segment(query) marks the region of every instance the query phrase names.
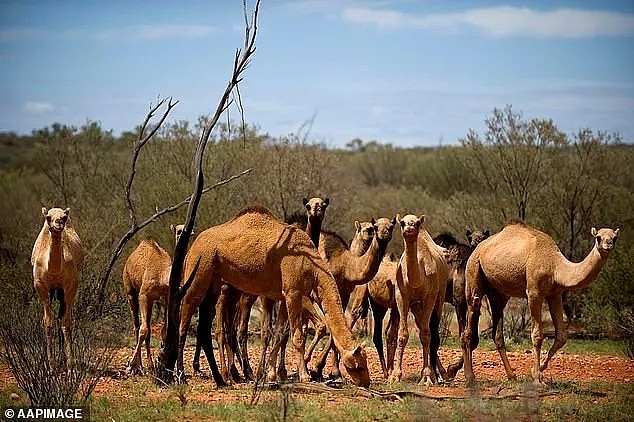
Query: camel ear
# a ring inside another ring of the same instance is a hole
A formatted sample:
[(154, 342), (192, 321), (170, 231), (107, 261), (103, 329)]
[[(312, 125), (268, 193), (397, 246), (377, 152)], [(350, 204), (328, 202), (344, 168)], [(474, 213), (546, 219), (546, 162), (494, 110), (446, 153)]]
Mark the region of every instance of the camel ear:
[(472, 234), (472, 231), (468, 229), (465, 234), (468, 239), (469, 239)]
[(595, 227), (592, 227), (591, 230), (591, 235), (594, 237), (598, 236), (597, 235), (597, 231)]
[(304, 197), (302, 200), (303, 205), (306, 206), (309, 201), (308, 199)]
[(421, 214), (420, 218), (419, 216), (419, 221), (421, 224), (424, 223), (426, 216), (423, 214)]
[(356, 219), (354, 223), (356, 231), (359, 232), (361, 227), (360, 224), (361, 223), (357, 220)]
[(66, 208), (64, 212), (65, 215), (68, 216), (70, 212), (71, 209), (70, 208)]
[(46, 217), (47, 215), (47, 209), (44, 207), (42, 207), (41, 211), (43, 216)]
[(401, 220), (400, 214), (397, 213), (395, 217), (395, 221), (399, 224), (400, 224)]
[(170, 229), (174, 234), (176, 231), (176, 227), (172, 224), (170, 224)]
[(615, 237), (618, 237), (618, 234), (620, 230), (620, 228), (617, 228), (614, 232)]
[(376, 221), (375, 221), (374, 217), (372, 217), (370, 222), (371, 222), (372, 225), (376, 225)]
[(391, 223), (393, 226), (396, 225), (397, 221), (396, 217), (394, 217), (391, 221)]
[(485, 230), (483, 234), (487, 237), (491, 236), (490, 235), (490, 231), (488, 229), (486, 230)]
[(329, 204), (329, 199), (327, 196), (324, 201), (325, 206), (328, 206)]

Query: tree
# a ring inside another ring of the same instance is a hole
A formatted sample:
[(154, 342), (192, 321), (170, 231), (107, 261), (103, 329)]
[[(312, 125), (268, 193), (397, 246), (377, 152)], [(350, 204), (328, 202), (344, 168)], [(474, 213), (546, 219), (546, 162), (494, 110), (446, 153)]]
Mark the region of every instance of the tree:
[(507, 209), (503, 204), (509, 200), (515, 209), (520, 220), (525, 220), (531, 203), (535, 196), (545, 185), (543, 175), (546, 162), (544, 153), (548, 147), (559, 145), (565, 142), (565, 136), (550, 119), (539, 119), (523, 120), (521, 113), (514, 113), (510, 105), (503, 110), (494, 109), (492, 117), (485, 120), (486, 130), (483, 137), (473, 130), (468, 132), (466, 139), (460, 140), (464, 146), (470, 149), (473, 154), (466, 164), (475, 174), (480, 176), (483, 183), (499, 199), (502, 206), (501, 212), (504, 219), (509, 218)]

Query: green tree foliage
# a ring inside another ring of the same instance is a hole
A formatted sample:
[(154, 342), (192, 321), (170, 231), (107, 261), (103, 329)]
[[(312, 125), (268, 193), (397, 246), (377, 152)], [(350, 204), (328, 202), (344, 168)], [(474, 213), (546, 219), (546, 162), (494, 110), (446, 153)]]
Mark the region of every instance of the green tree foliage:
[[(462, 145), (433, 148), (403, 148), (355, 139), (344, 149), (334, 149), (310, 142), (305, 132), (272, 138), (253, 125), (221, 124), (211, 136), (203, 167), (208, 185), (251, 167), (254, 172), (202, 197), (195, 232), (228, 220), (242, 207), (253, 204), (265, 205), (281, 217), (303, 211), (301, 198), (315, 196), (331, 197), (324, 226), (351, 240), (355, 222), (407, 213), (426, 214), (431, 235), (448, 230), (464, 242), (466, 229), (498, 230), (508, 217), (520, 217), (551, 235), (568, 258), (578, 261), (592, 248), (591, 227), (622, 227), (615, 253), (591, 288), (580, 291), (580, 312), (590, 328), (602, 312), (616, 318), (633, 304), (602, 300), (632, 288), (632, 247), (634, 215), (634, 173), (630, 171), (634, 150), (615, 135), (582, 130), (570, 135), (562, 134), (550, 119), (526, 119), (509, 108), (493, 111), (483, 134), (469, 132)], [(68, 206), (87, 254), (79, 289), (91, 291), (117, 242), (130, 226), (124, 200), (124, 187), (129, 173), (131, 145), (138, 136), (139, 127), (117, 136), (93, 121), (79, 127), (57, 124), (33, 131), (31, 135), (0, 134), (0, 241), (0, 288), (23, 292), (18, 300), (33, 301), (30, 252), (41, 225), (41, 207)], [(188, 197), (194, 175), (192, 161), (206, 116), (196, 122), (178, 121), (165, 125), (140, 154), (132, 197), (140, 219)], [(139, 239), (127, 245), (108, 285), (108, 297), (121, 320), (128, 320), (120, 279), (123, 262)], [(170, 252), (174, 247), (169, 225), (183, 222), (184, 208), (145, 228), (140, 236), (152, 236)], [(388, 250), (399, 255), (403, 245), (397, 230)]]

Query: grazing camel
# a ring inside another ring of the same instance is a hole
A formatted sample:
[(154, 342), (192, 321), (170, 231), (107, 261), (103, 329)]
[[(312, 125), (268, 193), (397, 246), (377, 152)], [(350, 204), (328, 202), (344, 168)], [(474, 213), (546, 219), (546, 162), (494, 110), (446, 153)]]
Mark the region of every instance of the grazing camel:
[[(445, 257), (450, 269), (449, 278), (446, 287), (445, 298), (445, 302), (453, 305), (455, 310), (458, 327), (459, 337), (461, 337), (466, 323), (466, 316), (467, 306), (465, 292), (465, 275), (466, 263), (474, 248), (483, 240), (489, 237), (489, 230), (481, 231), (476, 231), (466, 230), (466, 236), (470, 244), (468, 245), (459, 242), (449, 233), (442, 233), (434, 238), (434, 242), (445, 249)], [(451, 381), (463, 365), (463, 359), (461, 355), (459, 361), (448, 366), (446, 373), (446, 380)]]
[[(134, 374), (139, 374), (143, 373), (141, 353), (142, 345), (145, 342), (147, 367), (150, 373), (154, 374), (154, 366), (150, 347), (151, 331), (150, 326), (153, 305), (155, 301), (166, 301), (169, 288), (169, 276), (171, 269), (172, 259), (169, 253), (158, 244), (153, 238), (143, 239), (129, 256), (124, 266), (122, 278), (124, 291), (127, 296), (129, 306), (134, 326), (135, 340), (135, 350), (128, 366), (129, 371)], [(170, 229), (174, 235), (177, 243), (183, 229), (183, 225), (170, 225)]]
[(47, 354), (50, 361), (52, 357), (52, 345), (54, 334), (52, 308), (51, 303), (53, 298), (56, 294), (60, 302), (58, 317), (61, 322), (65, 351), (67, 370), (71, 369), (73, 365), (71, 314), (78, 287), (77, 279), (83, 263), (84, 256), (80, 238), (70, 224), (70, 209), (53, 208), (48, 210), (42, 207), (43, 225), (32, 250), (31, 261), (33, 268), (34, 287), (38, 296), (44, 307), (43, 325), (46, 331), (47, 341)]
[[(248, 358), (247, 344), (248, 336), (248, 324), (252, 307), (257, 297), (237, 290), (231, 286), (223, 286), (218, 303), (219, 318), (216, 327), (216, 336), (219, 346), (221, 365), (221, 372), (225, 378), (229, 379), (229, 372), (235, 381), (239, 380), (238, 372), (233, 361), (234, 354), (238, 354), (245, 379), (253, 380), (253, 373)], [(303, 198), (302, 203), (306, 210), (306, 214), (298, 219), (296, 215), (292, 221), (309, 235), (314, 245), (318, 247), (319, 238), (326, 210), (330, 202), (329, 198), (314, 197), (310, 199)], [(320, 334), (326, 331), (325, 323), (308, 298), (303, 298), (304, 311), (315, 326), (316, 332)], [(262, 327), (263, 339), (267, 343), (267, 338), (270, 334), (271, 315), (274, 303), (262, 296), (261, 301), (264, 314)], [(278, 377), (285, 378), (286, 371), (284, 361), (285, 343), (279, 345), (280, 349), (280, 361), (276, 375), (275, 370), (269, 371), (269, 380), (273, 381)], [(279, 327), (277, 341), (287, 341), (287, 336), (282, 333), (282, 327)], [(237, 336), (233, 336), (233, 331), (237, 331)]]
[[(389, 376), (388, 382), (398, 382), (401, 378), (403, 353), (409, 337), (407, 317), (411, 309), (418, 328), (422, 347), (423, 363), (420, 382), (429, 385), (441, 380), (437, 378), (436, 370), (437, 366), (442, 371), (437, 352), (440, 342), (438, 330), (438, 319), (441, 314), (444, 302), (445, 288), (449, 273), (449, 269), (443, 255), (444, 249), (437, 245), (423, 226), (425, 219), (424, 214), (419, 218), (410, 214), (401, 219), (398, 215), (397, 220), (400, 225), (405, 249), (400, 259), (396, 274), (395, 299), (399, 314), (398, 329), (398, 340), (395, 365)], [(434, 313), (433, 326), (430, 330), (430, 321)], [(388, 339), (388, 343), (393, 340)]]
[[(336, 281), (343, 308), (345, 310), (352, 292), (357, 285), (366, 284), (375, 276), (378, 271), (392, 234), (396, 219), (381, 218), (370, 221), (374, 226), (374, 236), (370, 245), (363, 255), (359, 256), (354, 255), (348, 248), (345, 241), (338, 235), (328, 232), (322, 232), (319, 247), (320, 254), (326, 261), (328, 268)], [(314, 371), (316, 377), (321, 378), (326, 362), (327, 356), (333, 345), (331, 337), (325, 347), (317, 358)], [(330, 378), (336, 378), (340, 376), (338, 360), (339, 356), (336, 350), (333, 355), (332, 370), (330, 374)]]
[[(522, 222), (511, 221), (501, 231), (485, 240), (476, 247), (467, 263), (466, 272), (467, 323), (461, 342), (463, 351), (465, 376), (469, 386), (476, 382), (472, 366), (472, 352), (478, 345), (477, 325), (483, 295), (487, 295), (491, 310), (493, 337), (509, 378), (515, 377), (507, 359), (503, 333), (503, 310), (510, 297), (527, 297), (532, 321), (533, 364), (531, 372), (535, 384), (542, 384), (542, 373), (555, 353), (565, 344), (567, 338), (563, 320), (562, 293), (567, 290), (586, 287), (596, 278), (615, 245), (619, 231), (606, 228), (590, 230), (595, 240), (593, 247), (584, 260), (578, 263), (571, 262), (566, 259), (550, 236)], [(543, 339), (542, 328), (542, 306), (544, 299), (548, 305), (555, 331), (555, 339), (544, 361), (540, 364), (540, 356)]]
[(298, 358), (298, 370), (300, 381), (306, 382), (310, 379), (306, 366), (303, 361), (304, 335), (302, 328), (302, 297), (308, 296), (311, 291), (326, 312), (325, 319), (338, 349), (342, 351), (343, 362), (347, 372), (355, 384), (367, 387), (370, 383), (366, 354), (347, 327), (335, 281), (306, 233), (281, 221), (268, 210), (261, 207), (250, 207), (241, 211), (232, 219), (225, 223), (206, 230), (198, 236), (190, 248), (185, 265), (186, 279), (198, 267), (193, 276), (191, 284), (181, 303), (181, 320), (179, 331), (178, 371), (183, 373), (183, 354), (187, 332), (193, 312), (208, 298), (208, 306), (214, 306), (223, 281), (247, 293), (283, 301), (281, 305), (286, 307), (286, 313), (291, 328), (293, 344)]

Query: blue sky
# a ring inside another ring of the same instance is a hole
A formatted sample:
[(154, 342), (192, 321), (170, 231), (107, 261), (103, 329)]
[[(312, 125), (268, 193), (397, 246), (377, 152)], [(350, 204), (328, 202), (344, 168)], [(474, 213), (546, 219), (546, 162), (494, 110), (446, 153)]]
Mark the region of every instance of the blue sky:
[[(274, 136), (287, 135), (315, 116), (309, 139), (338, 147), (356, 137), (407, 146), (454, 144), (471, 128), (481, 132), (494, 107), (510, 105), (526, 117), (549, 117), (568, 134), (583, 127), (621, 134), (626, 141), (634, 142), (634, 1), (460, 1), (262, 0), (256, 54), (241, 88), (246, 120)], [(199, 115), (212, 113), (229, 77), (234, 53), (243, 43), (242, 1), (236, 0), (194, 1), (0, 1), (0, 130), (25, 133), (57, 122), (80, 125), (91, 119), (116, 132), (132, 129), (142, 121), (149, 106), (159, 96), (172, 96), (180, 101), (170, 119), (195, 121)]]

